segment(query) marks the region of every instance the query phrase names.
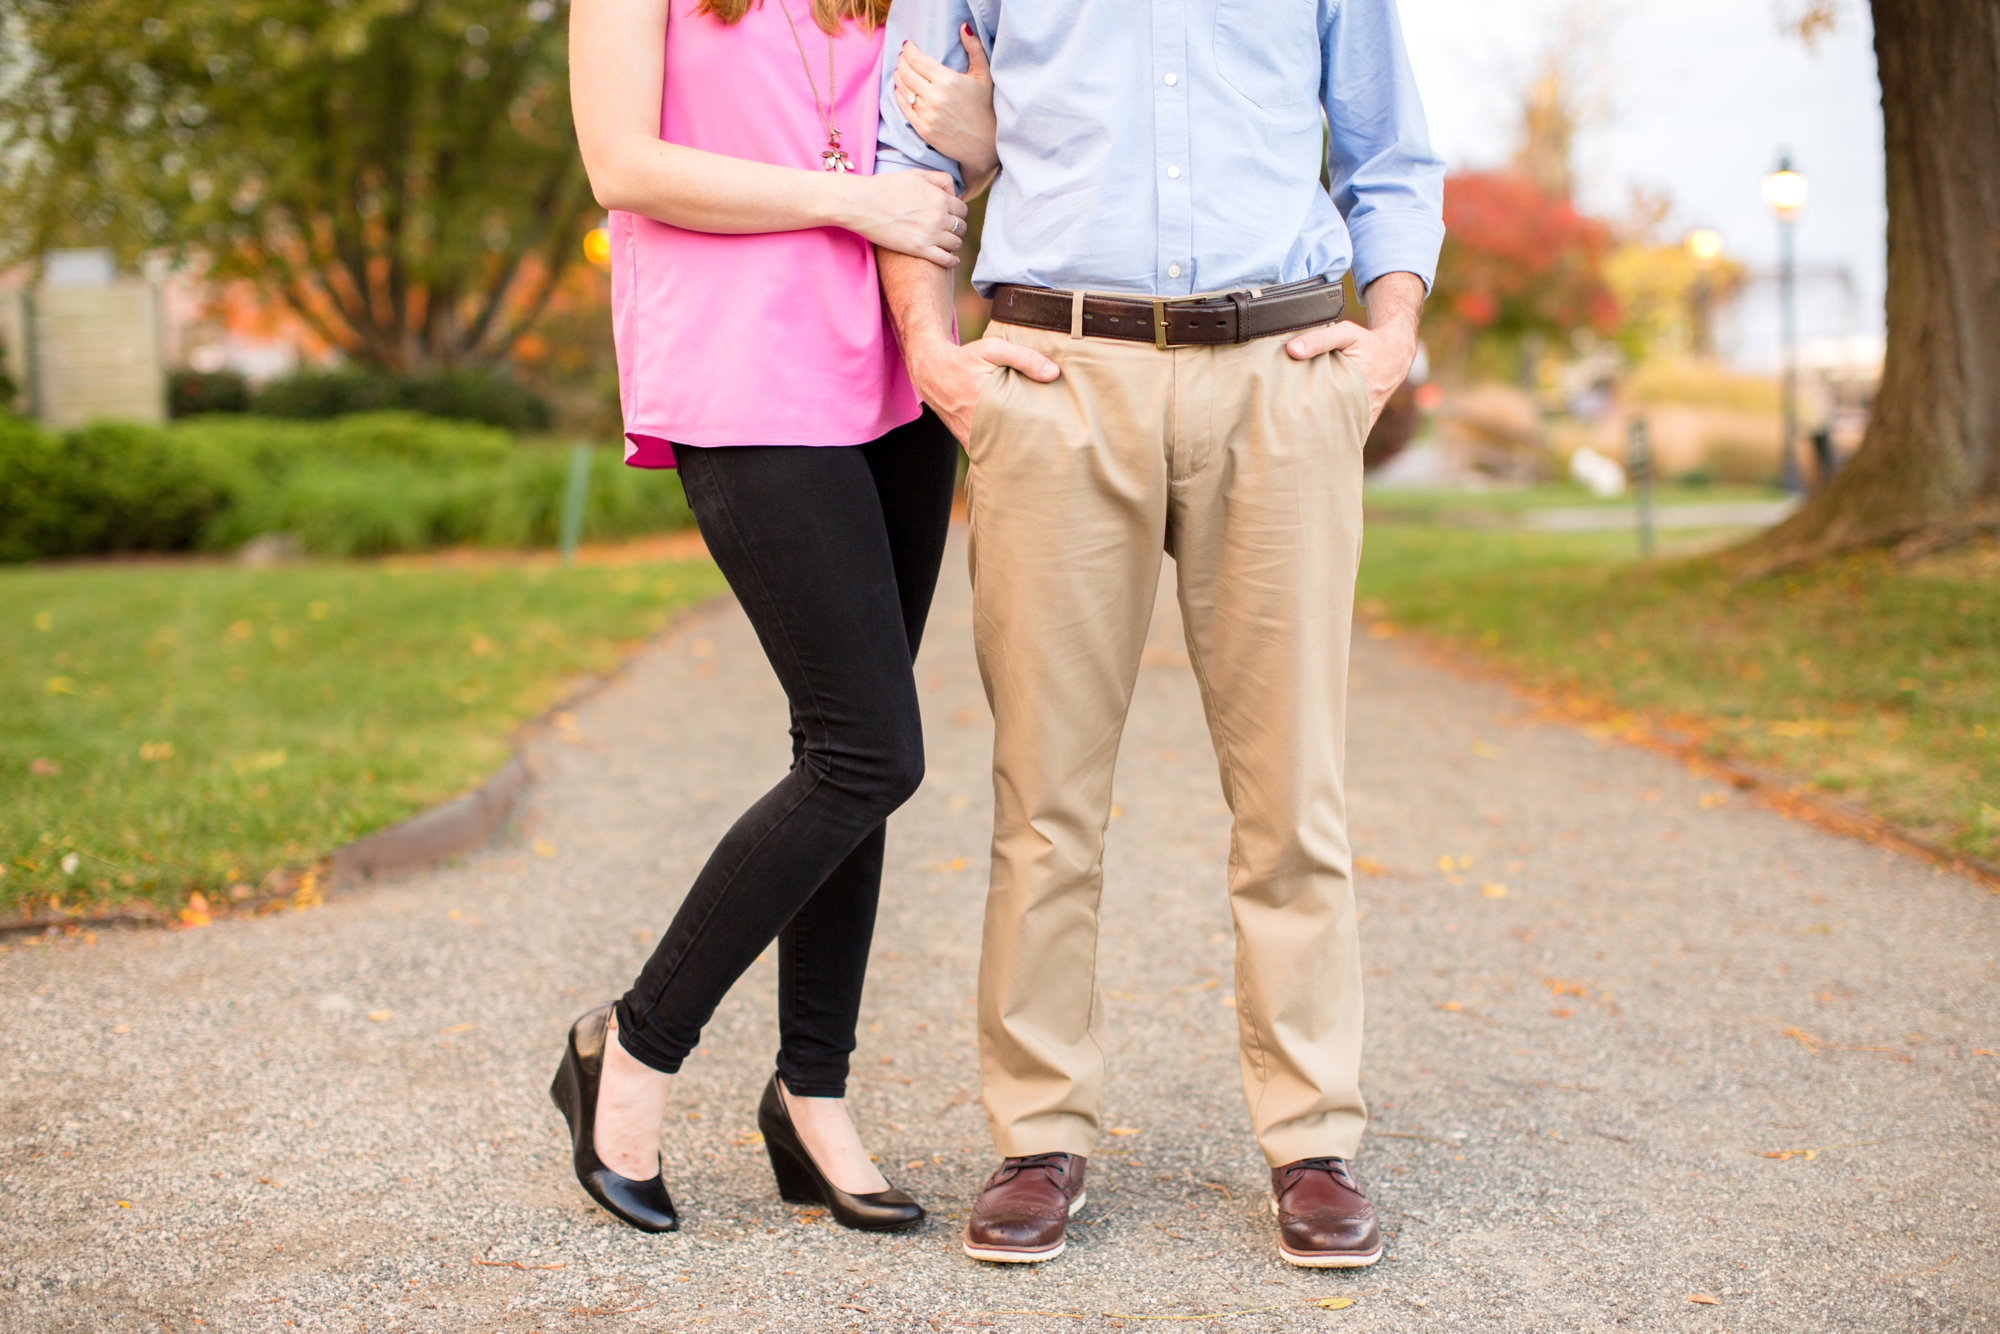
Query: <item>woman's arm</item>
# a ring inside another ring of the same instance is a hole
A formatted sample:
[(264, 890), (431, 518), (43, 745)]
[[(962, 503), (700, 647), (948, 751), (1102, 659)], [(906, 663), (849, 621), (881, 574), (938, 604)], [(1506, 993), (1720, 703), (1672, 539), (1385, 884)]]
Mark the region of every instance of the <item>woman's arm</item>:
[(573, 114), (579, 145), (596, 200), (605, 208), (628, 211), (691, 230), (733, 234), (802, 230), (833, 225), (851, 230), (884, 247), (947, 267), (955, 267), (966, 208), (943, 173), (920, 171), (864, 176), (779, 167), (663, 142), (658, 131), (663, 84), (663, 54), (670, 0), (571, 0), (570, 63)]
[(964, 180), (964, 194), (969, 200), (987, 187), (997, 174), (996, 121), (993, 106), (993, 84), (985, 50), (969, 26), (961, 26), (960, 38), (967, 56), (967, 73), (961, 74), (906, 40), (899, 51), (893, 78), (896, 100), (907, 121), (931, 147), (959, 164)]

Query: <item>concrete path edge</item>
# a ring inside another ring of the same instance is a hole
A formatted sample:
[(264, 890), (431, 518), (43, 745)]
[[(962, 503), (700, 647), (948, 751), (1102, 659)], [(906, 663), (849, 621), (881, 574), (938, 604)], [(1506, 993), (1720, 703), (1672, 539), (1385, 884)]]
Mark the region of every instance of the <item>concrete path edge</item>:
[(329, 859), (331, 884), (344, 885), (355, 880), (424, 866), (483, 846), (509, 819), (533, 779), (528, 767), (517, 753), (496, 775), (472, 792), (422, 812), (402, 822), (336, 849)]

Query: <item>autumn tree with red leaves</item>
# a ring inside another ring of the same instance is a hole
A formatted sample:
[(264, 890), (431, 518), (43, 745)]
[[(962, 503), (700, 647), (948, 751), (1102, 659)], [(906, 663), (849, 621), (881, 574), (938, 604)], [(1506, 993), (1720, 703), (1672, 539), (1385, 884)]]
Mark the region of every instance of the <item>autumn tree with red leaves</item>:
[(1604, 272), (1614, 241), (1606, 224), (1581, 214), (1570, 200), (1549, 192), (1523, 171), (1511, 169), (1454, 173), (1446, 181), (1444, 207), (1446, 233), (1434, 295), (1425, 314), (1426, 335), (1433, 355), (1443, 368), (1462, 369), (1479, 363), (1504, 364), (1531, 335), (1564, 342), (1580, 329), (1607, 336), (1616, 332), (1620, 312)]

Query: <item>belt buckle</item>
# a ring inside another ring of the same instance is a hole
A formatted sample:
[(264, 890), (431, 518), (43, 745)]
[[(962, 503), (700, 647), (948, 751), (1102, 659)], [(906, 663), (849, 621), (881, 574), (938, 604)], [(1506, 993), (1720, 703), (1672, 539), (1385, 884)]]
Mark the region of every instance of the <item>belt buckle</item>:
[(1201, 296), (1189, 296), (1178, 298), (1151, 298), (1153, 334), (1156, 348), (1166, 350), (1171, 346), (1167, 340), (1166, 310), (1169, 306), (1195, 304), (1212, 298)]

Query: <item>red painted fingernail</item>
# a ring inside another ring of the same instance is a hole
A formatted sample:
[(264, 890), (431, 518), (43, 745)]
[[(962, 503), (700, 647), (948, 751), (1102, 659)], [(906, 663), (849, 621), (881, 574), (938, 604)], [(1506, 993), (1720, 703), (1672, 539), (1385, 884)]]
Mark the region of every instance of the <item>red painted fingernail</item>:
[(962, 23), (961, 27), (963, 32), (968, 35), (972, 34), (973, 31), (969, 23)]

